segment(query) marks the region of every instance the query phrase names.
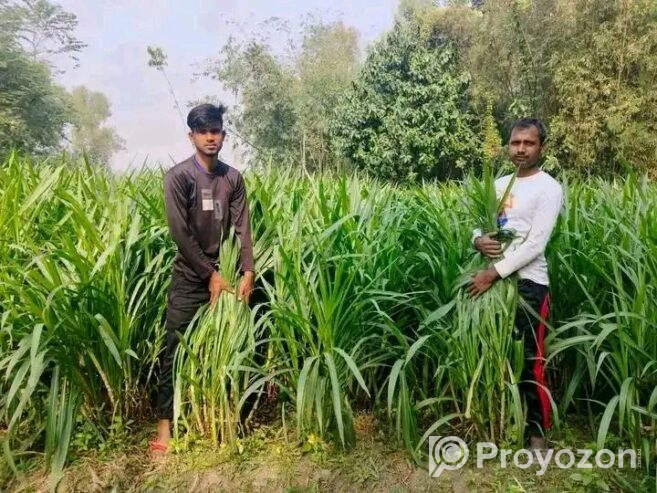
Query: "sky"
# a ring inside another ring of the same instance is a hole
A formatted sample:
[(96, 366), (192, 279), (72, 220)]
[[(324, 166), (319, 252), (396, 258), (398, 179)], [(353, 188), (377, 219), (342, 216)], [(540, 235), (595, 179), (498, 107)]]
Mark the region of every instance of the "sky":
[[(113, 126), (126, 142), (126, 150), (116, 153), (110, 165), (116, 171), (139, 167), (147, 160), (150, 165), (160, 163), (166, 167), (191, 155), (192, 149), (186, 135), (187, 130), (176, 110), (162, 73), (148, 66), (147, 45), (162, 47), (168, 56), (167, 73), (186, 117), (188, 101), (212, 95), (231, 107), (236, 103), (234, 97), (222, 90), (220, 83), (207, 79), (193, 80), (205, 60), (215, 58), (230, 36), (240, 36), (261, 30), (263, 22), (273, 16), (288, 21), (293, 29), (309, 14), (328, 22), (339, 20), (359, 31), (362, 50), (393, 26), (398, 0), (303, 0), (287, 1), (253, 0), (216, 1), (202, 0), (179, 2), (160, 0), (116, 0), (112, 1), (54, 0), (79, 18), (77, 37), (88, 45), (79, 56), (80, 64), (77, 69), (60, 62), (65, 72), (57, 76), (60, 83), (70, 89), (81, 84), (104, 93), (110, 101), (112, 113), (107, 125)], [(235, 167), (242, 168), (238, 154), (227, 145), (221, 156)]]

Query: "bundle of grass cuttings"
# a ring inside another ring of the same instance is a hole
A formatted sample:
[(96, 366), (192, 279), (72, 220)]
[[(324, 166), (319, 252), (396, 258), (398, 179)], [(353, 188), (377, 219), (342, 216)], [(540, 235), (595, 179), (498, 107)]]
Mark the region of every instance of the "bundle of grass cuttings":
[(261, 369), (254, 364), (257, 328), (254, 313), (243, 300), (238, 297), (238, 271), (239, 248), (232, 230), (228, 239), (222, 243), (219, 273), (233, 287), (233, 292), (222, 292), (215, 304), (200, 309), (195, 319), (182, 337), (175, 360), (174, 401), (174, 431), (176, 437), (180, 437), (179, 428), (182, 424), (185, 439), (204, 437), (215, 445), (234, 444), (244, 431), (242, 418), (245, 413), (245, 406), (251, 403), (250, 397), (257, 393), (264, 383)]
[[(522, 405), (518, 385), (523, 363), (523, 343), (513, 338), (516, 309), (519, 301), (516, 276), (499, 280), (489, 289), (475, 299), (466, 292), (473, 274), (490, 266), (492, 260), (477, 252), (463, 269), (463, 276), (455, 289), (456, 310), (452, 310), (450, 346), (453, 350), (454, 361), (449, 371), (454, 389), (468, 389), (462, 396), (464, 423), (474, 438), (487, 440), (497, 443), (517, 442), (522, 436), (524, 424)], [(498, 221), (515, 182), (517, 171), (513, 174), (501, 196), (497, 193), (493, 171), (486, 164), (481, 181), (471, 178), (466, 184), (468, 207), (473, 219), (472, 223), (484, 234), (492, 233), (501, 244), (502, 252), (508, 247), (516, 236), (515, 230), (502, 228)]]

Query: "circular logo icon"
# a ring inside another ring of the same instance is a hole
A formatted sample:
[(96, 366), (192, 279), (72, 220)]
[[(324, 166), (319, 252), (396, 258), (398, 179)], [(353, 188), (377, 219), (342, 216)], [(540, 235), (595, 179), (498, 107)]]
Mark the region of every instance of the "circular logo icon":
[(431, 437), (430, 442), (430, 472), (432, 477), (439, 477), (443, 470), (456, 470), (462, 467), (466, 462), (469, 455), (469, 450), (466, 443), (460, 438), (453, 436), (447, 437)]

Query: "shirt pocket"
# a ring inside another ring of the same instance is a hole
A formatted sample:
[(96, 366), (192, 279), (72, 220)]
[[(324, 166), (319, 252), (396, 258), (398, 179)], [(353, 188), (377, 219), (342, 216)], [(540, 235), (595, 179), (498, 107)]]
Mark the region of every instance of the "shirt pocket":
[(209, 188), (201, 188), (201, 210), (204, 212), (211, 212), (215, 210), (215, 202), (214, 197), (213, 190)]

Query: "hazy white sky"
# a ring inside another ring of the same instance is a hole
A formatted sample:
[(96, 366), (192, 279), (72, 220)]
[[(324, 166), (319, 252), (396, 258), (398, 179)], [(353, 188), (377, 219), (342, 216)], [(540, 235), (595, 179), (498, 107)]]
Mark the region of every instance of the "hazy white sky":
[[(200, 63), (209, 58), (215, 57), (230, 35), (240, 35), (258, 28), (258, 24), (275, 15), (297, 27), (306, 14), (312, 14), (326, 21), (341, 20), (359, 31), (363, 47), (392, 27), (398, 0), (310, 0), (282, 1), (250, 0), (246, 1), (202, 0), (183, 2), (160, 0), (118, 0), (112, 1), (54, 0), (67, 10), (77, 15), (79, 22), (78, 37), (89, 46), (80, 54), (80, 67), (66, 71), (59, 79), (68, 89), (80, 84), (105, 93), (111, 102), (113, 114), (109, 122), (126, 141), (126, 150), (115, 155), (111, 164), (114, 169), (121, 170), (140, 165), (147, 159), (153, 163), (159, 161), (168, 167), (172, 158), (177, 162), (192, 153), (185, 134), (186, 130), (175, 109), (161, 73), (148, 66), (147, 45), (161, 46), (168, 55), (167, 71), (186, 116), (186, 102), (207, 95), (216, 95), (230, 106), (236, 102), (222, 90), (220, 84), (207, 79), (193, 82), (192, 77)], [(230, 163), (239, 165), (237, 157), (229, 150), (221, 152)]]

